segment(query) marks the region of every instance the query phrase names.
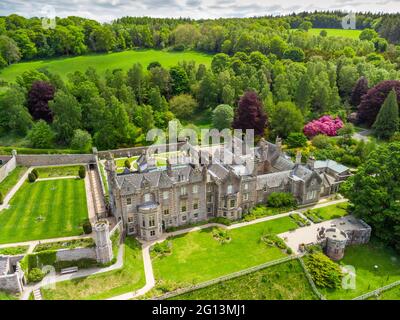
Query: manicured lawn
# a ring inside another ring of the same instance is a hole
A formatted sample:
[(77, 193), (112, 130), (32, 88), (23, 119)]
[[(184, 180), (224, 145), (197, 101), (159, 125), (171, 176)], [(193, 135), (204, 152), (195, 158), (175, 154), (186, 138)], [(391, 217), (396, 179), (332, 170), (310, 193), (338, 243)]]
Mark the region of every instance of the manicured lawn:
[(172, 254), (162, 257), (153, 258), (153, 267), (156, 279), (174, 283), (185, 286), (194, 283), (198, 283), (231, 273), (286, 256), (282, 251), (275, 247), (267, 247), (260, 239), (264, 232), (275, 233), (281, 233), (297, 227), (295, 223), (288, 217), (278, 219), (230, 230), (229, 234), (232, 239), (229, 243), (221, 244), (212, 237), (212, 228), (204, 229), (200, 231), (188, 233), (172, 238)]
[(344, 216), (348, 214), (347, 208), (349, 203), (345, 202), (315, 209), (311, 210), (310, 211), (305, 213), (306, 216), (310, 217), (311, 220), (315, 220), (312, 222), (320, 222), (337, 218)]
[(46, 68), (51, 72), (58, 73), (63, 79), (67, 79), (67, 74), (77, 71), (85, 72), (88, 67), (94, 67), (100, 75), (104, 75), (106, 70), (121, 69), (125, 71), (131, 68), (133, 64), (138, 62), (142, 64), (143, 68), (146, 68), (150, 62), (157, 61), (164, 67), (167, 68), (178, 64), (178, 62), (185, 60), (187, 61), (194, 60), (197, 65), (204, 64), (209, 67), (213, 56), (205, 54), (191, 51), (181, 52), (173, 52), (154, 50), (149, 50), (134, 50), (108, 54), (96, 54), (67, 58), (60, 58), (20, 63), (14, 64), (0, 71), (0, 79), (10, 82), (14, 82), (17, 77), (25, 71), (41, 68)]
[(29, 248), (29, 246), (18, 246), (14, 247), (0, 248), (0, 255), (18, 255), (26, 253)]
[(8, 293), (2, 292), (0, 290), (0, 300), (17, 300), (17, 297)]
[(140, 244), (134, 239), (128, 237), (125, 241), (124, 266), (120, 269), (88, 277), (58, 283), (55, 290), (47, 290), (42, 289), (42, 293), (45, 300), (96, 300), (105, 299), (139, 289), (145, 285), (145, 278), (144, 271), (141, 248)]
[(51, 178), (55, 177), (74, 176), (78, 176), (79, 166), (55, 166), (53, 167), (41, 167), (37, 168), (37, 170), (39, 174), (39, 178)]
[(330, 37), (342, 37), (354, 39), (359, 39), (359, 36), (361, 32), (361, 30), (357, 30), (339, 29), (326, 29), (316, 28), (312, 28), (307, 32), (313, 35), (319, 35), (322, 30), (328, 31), (327, 32), (327, 36)]
[(172, 298), (172, 300), (221, 300), (225, 299), (230, 300), (313, 300), (317, 299), (309, 284), (298, 260), (295, 260), (266, 268), (262, 270), (226, 281)]
[[(343, 289), (329, 290), (324, 289), (320, 290), (328, 299), (351, 299), (396, 281), (400, 279), (400, 256), (392, 249), (384, 246), (375, 240), (371, 240), (369, 244), (357, 246), (352, 246), (345, 249), (345, 256), (340, 263), (343, 265), (350, 265), (354, 266), (356, 274), (356, 288), (347, 290)], [(373, 268), (377, 265), (378, 269)]]
[(27, 169), (26, 167), (18, 166), (0, 183), (0, 191), (5, 197), (8, 192), (9, 192), (20, 179), (26, 171)]
[(59, 179), (61, 180), (41, 181), (37, 181), (33, 183), (26, 182), (14, 196), (11, 200), (9, 209), (6, 209), (0, 212), (0, 243), (12, 243), (25, 241), (78, 235), (82, 233), (82, 229), (81, 225), (82, 221), (88, 217), (85, 188), (84, 181), (79, 179)]

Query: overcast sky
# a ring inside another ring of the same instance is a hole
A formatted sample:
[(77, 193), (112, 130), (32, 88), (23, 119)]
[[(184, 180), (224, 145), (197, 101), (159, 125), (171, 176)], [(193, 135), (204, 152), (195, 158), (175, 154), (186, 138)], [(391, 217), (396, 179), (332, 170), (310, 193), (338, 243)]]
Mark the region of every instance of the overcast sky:
[(35, 16), (50, 16), (46, 12), (54, 11), (57, 16), (64, 17), (71, 15), (87, 17), (102, 21), (110, 21), (116, 18), (124, 16), (179, 17), (204, 18), (233, 17), (248, 17), (252, 16), (285, 14), (293, 12), (321, 10), (333, 10), (338, 9), (348, 11), (400, 12), (400, 0), (295, 0), (221, 0), (57, 0), (36, 0), (32, 1), (20, 0), (0, 0), (0, 16), (15, 13), (28, 17)]

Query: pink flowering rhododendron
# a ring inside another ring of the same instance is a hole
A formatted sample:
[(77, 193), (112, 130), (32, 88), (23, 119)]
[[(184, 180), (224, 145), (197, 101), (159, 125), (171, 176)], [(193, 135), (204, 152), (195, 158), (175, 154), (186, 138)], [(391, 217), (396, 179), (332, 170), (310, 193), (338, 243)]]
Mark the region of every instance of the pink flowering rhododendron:
[(323, 134), (329, 136), (336, 136), (339, 129), (343, 127), (343, 123), (341, 119), (337, 116), (334, 120), (330, 115), (326, 115), (316, 120), (314, 120), (305, 125), (303, 130), (304, 134), (308, 137), (312, 137), (318, 134)]

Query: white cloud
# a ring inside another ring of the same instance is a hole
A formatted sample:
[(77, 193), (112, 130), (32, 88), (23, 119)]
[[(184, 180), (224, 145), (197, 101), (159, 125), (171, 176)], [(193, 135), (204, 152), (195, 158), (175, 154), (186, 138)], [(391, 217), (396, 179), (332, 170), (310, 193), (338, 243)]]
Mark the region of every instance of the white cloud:
[(49, 0), (23, 1), (19, 0), (1, 0), (0, 5), (0, 16), (15, 13), (25, 16), (40, 16), (41, 9), (46, 5), (54, 6), (57, 16), (65, 17), (71, 15), (88, 17), (102, 21), (107, 21), (124, 16), (182, 17), (201, 18), (236, 17), (242, 17), (285, 14), (294, 12), (335, 9), (359, 11), (388, 12), (399, 11), (399, 0), (328, 0), (316, 2), (315, 0), (288, 0), (284, 2), (279, 0), (163, 0)]

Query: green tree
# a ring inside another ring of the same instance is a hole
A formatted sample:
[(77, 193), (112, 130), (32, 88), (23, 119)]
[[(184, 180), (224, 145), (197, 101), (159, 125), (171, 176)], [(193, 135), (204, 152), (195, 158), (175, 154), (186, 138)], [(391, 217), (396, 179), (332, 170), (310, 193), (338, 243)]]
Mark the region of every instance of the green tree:
[(49, 125), (43, 120), (40, 120), (34, 124), (32, 128), (28, 133), (28, 140), (29, 140), (32, 147), (37, 148), (51, 148), (53, 145), (54, 138), (54, 134)]
[(71, 148), (75, 150), (79, 150), (85, 153), (89, 153), (91, 151), (92, 147), (92, 139), (91, 135), (87, 131), (78, 129), (74, 131), (73, 137), (71, 143)]
[(18, 46), (13, 39), (12, 39), (5, 35), (1, 35), (0, 38), (0, 56), (5, 60), (7, 64), (11, 64), (12, 63), (17, 62), (21, 59), (21, 55), (20, 50)]
[(298, 86), (295, 93), (294, 100), (296, 104), (301, 110), (304, 115), (308, 113), (310, 106), (311, 99), (311, 95), (313, 90), (312, 83), (310, 80), (309, 76), (306, 72), (300, 79)]
[(188, 77), (184, 69), (180, 66), (175, 66), (170, 69), (170, 75), (172, 82), (172, 95), (176, 95), (184, 93), (188, 93), (190, 88), (190, 85)]
[(191, 95), (187, 94), (182, 94), (172, 98), (169, 102), (170, 104), (170, 110), (180, 119), (188, 120), (189, 118), (193, 113), (197, 107), (198, 105), (196, 101)]
[(399, 110), (396, 93), (393, 89), (389, 94), (385, 100), (382, 106), (372, 127), (376, 136), (382, 139), (388, 139), (392, 137), (395, 132), (399, 130)]
[(234, 112), (233, 108), (229, 105), (225, 104), (224, 104), (217, 106), (214, 110), (212, 116), (212, 122), (214, 127), (220, 130), (222, 130), (226, 128), (231, 128), (232, 123), (234, 118)]
[(273, 111), (270, 115), (270, 126), (275, 135), (285, 138), (292, 132), (301, 132), (304, 124), (304, 120), (303, 116), (301, 112), (293, 103), (289, 102), (279, 102), (276, 106)]
[(70, 143), (75, 130), (81, 127), (81, 107), (79, 103), (74, 96), (68, 93), (64, 92), (60, 90), (55, 95), (54, 100), (49, 102), (49, 106), (52, 111), (54, 115), (53, 126), (57, 135), (58, 141), (64, 144), (68, 144)]
[(400, 253), (400, 221), (399, 216), (400, 208), (400, 204), (398, 200), (400, 196), (400, 142), (394, 142), (387, 144), (383, 144), (369, 154), (366, 161), (359, 167), (355, 175), (351, 176), (345, 183), (342, 188), (342, 192), (350, 201), (353, 207), (353, 214), (362, 219), (372, 227), (372, 231), (374, 235), (388, 244), (394, 246)]

